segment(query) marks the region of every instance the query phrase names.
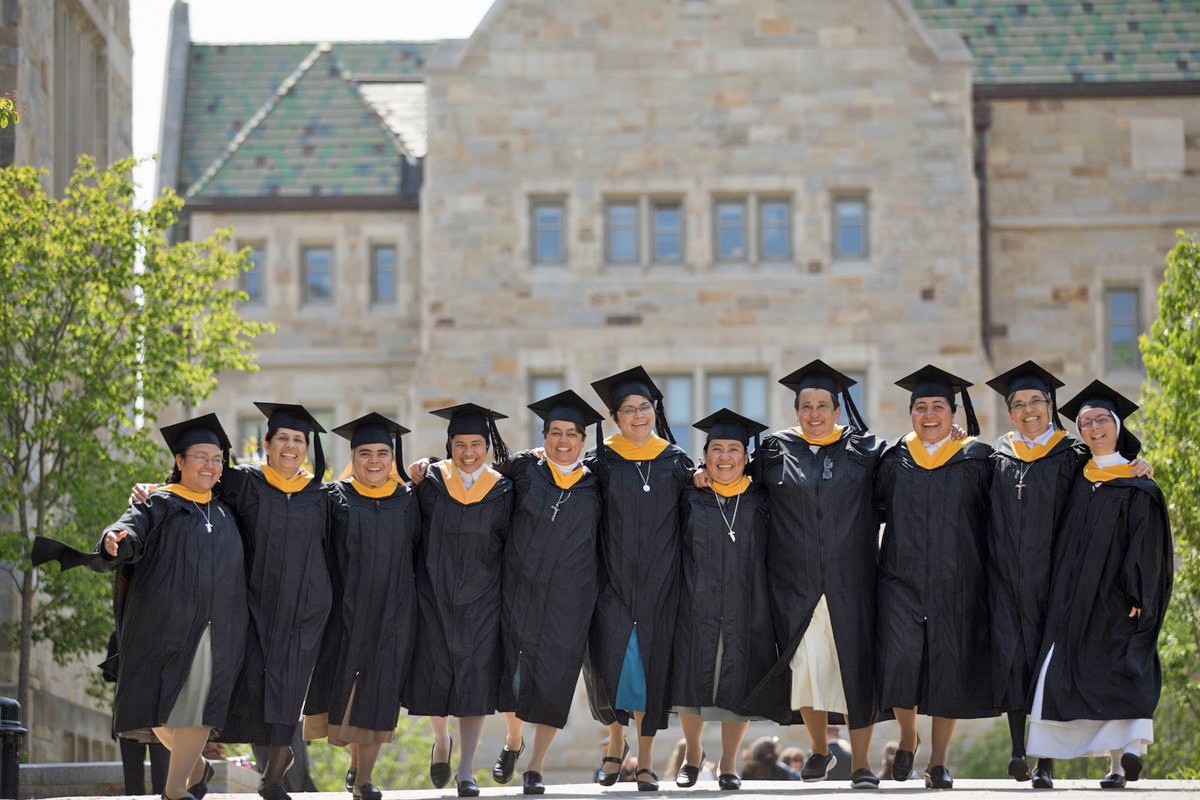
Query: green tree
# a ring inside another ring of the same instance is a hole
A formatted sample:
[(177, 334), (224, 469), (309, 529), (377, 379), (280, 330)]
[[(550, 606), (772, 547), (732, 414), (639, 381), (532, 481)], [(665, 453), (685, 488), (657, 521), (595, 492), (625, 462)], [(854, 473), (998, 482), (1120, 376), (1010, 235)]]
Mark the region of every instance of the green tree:
[(139, 402), (148, 410), (195, 403), (214, 391), (218, 372), (255, 369), (251, 340), (270, 326), (241, 320), (236, 307), (245, 296), (235, 288), (234, 277), (249, 266), (247, 255), (228, 250), (228, 231), (201, 242), (170, 243), (167, 234), (176, 221), (183, 201), (169, 191), (144, 210), (134, 206), (133, 159), (120, 160), (104, 171), (83, 156), (61, 200), (47, 196), (41, 186), (43, 172), (26, 167), (0, 168), (0, 557), (19, 589), (21, 609), (14, 633), (19, 642), (18, 700), (28, 709), (31, 648), (36, 639), (47, 639), (64, 659), (102, 647), (112, 627), (105, 581), (29, 568), (28, 553), (34, 535), (49, 536), (91, 549), (100, 521), (114, 517), (124, 503), (120, 486), (130, 485), (119, 464), (128, 463), (142, 474), (148, 463), (167, 464), (150, 431), (138, 429)]
[(1200, 482), (1200, 246), (1194, 237), (1180, 232), (1178, 243), (1168, 255), (1166, 272), (1158, 293), (1158, 315), (1148, 334), (1141, 336), (1140, 345), (1147, 376), (1142, 393), (1139, 426), (1147, 459), (1155, 466), (1155, 478), (1166, 498), (1174, 542), (1177, 566), (1171, 602), (1160, 641), (1164, 683), (1163, 694), (1155, 718), (1155, 746), (1149, 750), (1147, 767), (1153, 776), (1200, 777), (1200, 506), (1195, 495)]
[(12, 125), (17, 124), (20, 120), (20, 114), (11, 97), (0, 97), (0, 129), (4, 129)]

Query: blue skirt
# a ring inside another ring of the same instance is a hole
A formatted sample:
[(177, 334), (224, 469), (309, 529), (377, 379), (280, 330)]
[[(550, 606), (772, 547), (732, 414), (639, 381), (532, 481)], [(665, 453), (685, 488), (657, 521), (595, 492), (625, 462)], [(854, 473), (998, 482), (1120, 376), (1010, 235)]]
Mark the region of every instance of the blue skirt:
[(636, 624), (630, 637), (625, 654), (619, 679), (614, 707), (628, 712), (646, 712), (646, 680), (638, 640)]

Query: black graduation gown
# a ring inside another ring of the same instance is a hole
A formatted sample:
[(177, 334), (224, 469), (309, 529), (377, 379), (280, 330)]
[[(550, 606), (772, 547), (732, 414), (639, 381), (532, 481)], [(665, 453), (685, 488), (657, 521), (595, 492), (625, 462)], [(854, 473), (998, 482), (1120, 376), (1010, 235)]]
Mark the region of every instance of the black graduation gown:
[[(1046, 632), (1038, 662), (1039, 667), (1051, 645), (1055, 646), (1044, 685), (1042, 716), (1048, 720), (1108, 720), (1152, 718), (1159, 698), (1162, 680), (1157, 644), (1170, 596), (1173, 578), (1173, 550), (1166, 506), (1157, 484), (1146, 478), (1116, 479), (1094, 485), (1081, 475), (1072, 485), (1064, 525), (1059, 535)], [(1128, 615), (1132, 606), (1143, 609), (1139, 618), (1131, 619)]]
[[(770, 508), (766, 491), (758, 482), (751, 482), (740, 497), (722, 498), (710, 490), (686, 489), (680, 501), (680, 526), (682, 545), (682, 577), (678, 622), (674, 632), (671, 698), (673, 706), (717, 707), (744, 715), (748, 694), (776, 661), (767, 579), (766, 550)], [(716, 677), (718, 642), (721, 647), (720, 676)], [(733, 522), (735, 538), (731, 541), (725, 519)]]
[(392, 495), (374, 499), (359, 494), (348, 479), (329, 484), (330, 506), (329, 562), (333, 568), (334, 604), (305, 704), (305, 715), (328, 713), (331, 724), (341, 725), (353, 690), (354, 700), (348, 724), (359, 728), (376, 731), (394, 731), (399, 716), (404, 683), (408, 675), (416, 633), (415, 557), (422, 526), (416, 490), (400, 483)]
[(113, 730), (145, 741), (148, 729), (165, 724), (186, 681), (195, 652), (206, 627), (210, 628), (212, 683), (203, 714), (203, 724), (220, 730), (226, 723), (234, 680), (242, 663), (248, 620), (245, 585), (242, 580), (243, 550), (237, 524), (230, 510), (215, 498), (206, 508), (213, 532), (206, 532), (204, 513), (192, 502), (160, 488), (145, 502), (134, 505), (105, 531), (126, 530), (130, 534), (121, 541), (116, 558), (109, 558), (102, 550), (103, 534), (95, 552), (80, 560), (76, 551), (52, 555), (66, 567), (84, 565), (100, 573), (119, 569), (127, 583), (119, 607), (117, 675)]
[[(646, 679), (647, 706), (640, 735), (650, 736), (667, 726), (670, 706), (669, 684), (681, 575), (679, 523), (679, 503), (683, 491), (692, 486), (693, 463), (682, 449), (670, 444), (652, 461), (629, 462), (603, 443), (597, 451), (590, 452), (584, 462), (596, 473), (604, 494), (604, 509), (599, 545), (601, 561), (601, 585), (589, 634), (588, 654), (585, 660), (585, 676), (592, 713), (604, 725), (617, 721), (627, 725), (630, 717), (625, 710), (614, 708), (622, 664), (635, 625)], [(645, 475), (648, 467), (651, 492), (644, 492), (638, 464)]]
[[(877, 717), (875, 595), (879, 526), (873, 495), (874, 476), (886, 445), (872, 434), (860, 435), (847, 428), (838, 441), (812, 452), (810, 444), (793, 430), (782, 430), (766, 438), (755, 455), (751, 470), (770, 494), (771, 524), (767, 547), (768, 578), (779, 658), (764, 681), (755, 689), (752, 708), (758, 713), (786, 724), (801, 723), (800, 713), (790, 708), (791, 671), (790, 662), (808, 628), (821, 595), (825, 595), (837, 648), (850, 728), (870, 726)], [(825, 459), (832, 461), (826, 480)]]
[(991, 447), (977, 440), (969, 441), (942, 466), (928, 471), (915, 462), (902, 436), (884, 452), (875, 486), (886, 521), (878, 568), (879, 702), (884, 708), (917, 706), (922, 714), (952, 718), (994, 717), (986, 577), (986, 531), (991, 473)]
[(328, 493), (320, 480), (313, 480), (302, 490), (289, 495), (269, 484), (259, 465), (244, 465), (226, 469), (214, 491), (235, 513), (245, 546), (246, 576), (251, 623), (243, 668), (237, 680), (229, 723), (221, 737), (223, 741), (282, 746), (291, 743), (317, 656), (332, 600), (332, 589), (325, 555), (328, 518)]
[(1033, 462), (1022, 461), (1014, 451), (1012, 442), (1006, 434), (993, 444), (988, 541), (988, 582), (991, 618), (994, 704), (1004, 711), (1024, 711), (1037, 674), (1037, 657), (1042, 640), (1048, 607), (1056, 533), (1061, 525), (1071, 485), (1088, 457), (1086, 445), (1073, 437), (1065, 436), (1045, 455)]
[(493, 714), (497, 706), (500, 669), (501, 574), (504, 542), (508, 534), (513, 501), (512, 482), (502, 476), (480, 501), (465, 506), (450, 495), (438, 465), (431, 464), (418, 490), (422, 519), (422, 533), (417, 568), (418, 634), (404, 702), (410, 714), (420, 716), (472, 716)]
[(502, 618), (503, 663), (498, 706), (499, 711), (514, 711), (522, 721), (562, 728), (566, 724), (585, 653), (588, 628), (595, 605), (598, 586), (597, 532), (601, 511), (599, 484), (590, 470), (568, 490), (559, 489), (552, 476), (553, 464), (525, 453), (495, 467), (514, 482), (515, 501), (510, 532), (504, 550)]

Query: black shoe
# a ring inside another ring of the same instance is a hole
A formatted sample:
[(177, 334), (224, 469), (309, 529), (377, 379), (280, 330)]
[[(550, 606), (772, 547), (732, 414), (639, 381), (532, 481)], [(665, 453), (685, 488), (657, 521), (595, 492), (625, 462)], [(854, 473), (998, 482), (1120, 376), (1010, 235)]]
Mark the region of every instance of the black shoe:
[(1111, 773), (1100, 781), (1100, 787), (1103, 789), (1124, 789), (1126, 785), (1126, 777), (1122, 775), (1118, 775), (1114, 773)]
[(188, 787), (187, 791), (196, 800), (201, 800), (208, 794), (208, 784), (215, 775), (215, 770), (211, 763), (207, 759), (203, 759), (204, 767), (202, 778), (198, 783)]
[[(635, 775), (638, 791), (659, 791), (659, 785), (658, 776), (652, 771), (648, 769), (638, 769)], [(650, 776), (650, 780), (644, 780), (640, 777), (643, 773)]]
[(1036, 789), (1050, 789), (1054, 788), (1052, 771), (1052, 767), (1045, 766), (1040, 763), (1032, 772), (1032, 786)]
[(355, 800), (382, 800), (382, 791), (374, 785), (370, 783), (354, 787), (352, 791)]
[(189, 793), (180, 798), (171, 798), (164, 793), (159, 797), (163, 800), (195, 800), (195, 798)]
[(436, 747), (436, 743), (431, 750), (431, 760), (429, 772), (429, 777), (435, 788), (442, 788), (447, 784), (450, 778), (450, 760), (452, 756), (453, 748), (453, 737), (449, 736), (449, 746), (446, 761), (442, 762), (432, 762), (433, 752)]
[(1142, 759), (1136, 754), (1126, 752), (1121, 757), (1120, 763), (1125, 773), (1125, 777), (1128, 782), (1131, 782), (1139, 780), (1144, 767)]
[(523, 737), (519, 750), (514, 752), (503, 746), (501, 751), (495, 762), (492, 772), (493, 779), (500, 784), (506, 784), (512, 779), (516, 764), (525, 748)]
[(718, 786), (720, 790), (727, 791), (740, 790), (742, 783), (740, 777), (735, 774), (729, 773), (718, 775)]
[[(680, 768), (676, 776), (675, 782), (677, 787), (682, 788), (689, 788), (694, 786), (698, 779), (701, 768), (701, 766), (692, 766), (685, 763)], [(702, 766), (706, 755), (702, 750), (702, 755), (700, 761)]]
[(345, 775), (345, 786), (348, 792), (353, 793), (357, 777), (357, 768), (348, 768)]
[(1013, 756), (1008, 765), (1008, 774), (1014, 779), (1019, 782), (1029, 781), (1031, 776), (1028, 764), (1024, 756)]
[(545, 793), (545, 787), (541, 773), (531, 770), (523, 773), (523, 794), (530, 795), (539, 795)]
[(477, 797), (480, 793), (479, 788), (474, 779), (471, 778), (466, 780), (459, 780), (457, 783), (457, 797)]
[[(601, 766), (597, 768), (595, 775), (595, 779), (597, 783), (603, 786), (611, 786), (616, 784), (620, 778), (621, 768), (629, 752), (629, 746), (627, 741), (623, 741), (623, 752), (620, 758), (605, 756), (602, 760)], [(611, 773), (604, 770), (604, 765), (608, 763), (613, 763), (618, 765), (617, 772)]]
[(854, 772), (851, 778), (851, 785), (853, 789), (878, 789), (880, 784), (880, 779), (870, 769), (862, 768)]
[(801, 777), (804, 782), (816, 782), (823, 781), (827, 778), (829, 773), (837, 764), (837, 758), (831, 752), (824, 755), (813, 753), (805, 764), (801, 772)]
[(267, 784), (259, 782), (258, 793), (264, 800), (291, 800), (290, 796), (283, 787), (281, 783)]
[(920, 744), (919, 736), (914, 750), (910, 751), (902, 749), (898, 749), (893, 760), (892, 771), (892, 779), (895, 781), (905, 781), (912, 775), (915, 756), (919, 752)]
[(926, 788), (939, 789), (953, 789), (953, 779), (947, 768), (943, 765), (937, 765), (927, 769), (924, 774), (924, 779)]

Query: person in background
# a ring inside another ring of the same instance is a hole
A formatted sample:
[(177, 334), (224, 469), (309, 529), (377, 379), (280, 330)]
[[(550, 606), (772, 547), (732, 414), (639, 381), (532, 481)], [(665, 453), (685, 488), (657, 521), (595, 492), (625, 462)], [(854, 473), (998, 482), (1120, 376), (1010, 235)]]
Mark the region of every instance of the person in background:
[(801, 780), (800, 772), (780, 762), (780, 750), (777, 737), (765, 736), (757, 739), (753, 742), (745, 755), (742, 776), (746, 780)]

